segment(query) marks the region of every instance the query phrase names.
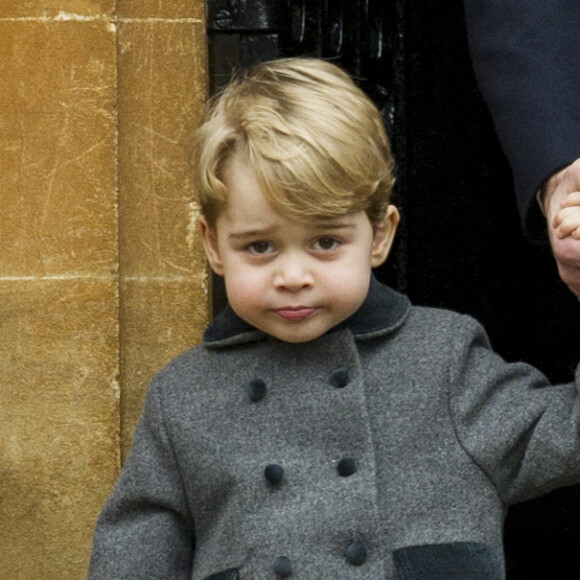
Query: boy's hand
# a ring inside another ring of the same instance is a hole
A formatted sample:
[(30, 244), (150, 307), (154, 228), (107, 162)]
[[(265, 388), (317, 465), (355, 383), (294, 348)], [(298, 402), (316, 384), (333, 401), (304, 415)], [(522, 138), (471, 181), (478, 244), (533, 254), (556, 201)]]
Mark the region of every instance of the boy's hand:
[(580, 158), (573, 163), (552, 177), (546, 186), (544, 198), (544, 205), (547, 218), (549, 235), (553, 253), (558, 266), (560, 277), (573, 293), (580, 299)]

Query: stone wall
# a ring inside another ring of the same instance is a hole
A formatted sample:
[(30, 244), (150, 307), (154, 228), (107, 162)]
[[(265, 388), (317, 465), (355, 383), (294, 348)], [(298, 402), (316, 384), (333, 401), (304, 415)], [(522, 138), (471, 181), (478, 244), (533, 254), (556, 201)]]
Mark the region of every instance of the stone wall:
[(117, 476), (121, 459), (128, 450), (146, 385), (152, 374), (177, 353), (198, 342), (207, 320), (207, 274), (195, 228), (197, 212), (186, 156), (187, 141), (205, 101), (207, 81), (203, 0), (0, 0), (0, 579), (57, 580), (85, 578), (94, 521)]

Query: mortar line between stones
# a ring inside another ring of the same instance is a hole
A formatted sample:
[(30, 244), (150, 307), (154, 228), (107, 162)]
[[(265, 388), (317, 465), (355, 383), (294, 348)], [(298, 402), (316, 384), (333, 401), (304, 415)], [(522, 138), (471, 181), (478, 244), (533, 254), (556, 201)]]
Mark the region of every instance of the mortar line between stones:
[(62, 12), (55, 16), (41, 16), (19, 17), (0, 17), (0, 22), (66, 22), (70, 21), (91, 22), (103, 21), (113, 23), (145, 23), (149, 22), (154, 23), (177, 23), (202, 24), (203, 20), (199, 18), (173, 18), (151, 17), (139, 18), (121, 17), (104, 15), (84, 16), (86, 15), (63, 13)]
[(107, 282), (118, 279), (120, 283), (129, 282), (145, 283), (152, 282), (198, 282), (203, 275), (193, 274), (189, 276), (136, 276), (118, 277), (115, 273), (108, 276), (82, 275), (27, 276), (0, 276), (0, 284), (4, 282), (52, 281), (84, 281)]

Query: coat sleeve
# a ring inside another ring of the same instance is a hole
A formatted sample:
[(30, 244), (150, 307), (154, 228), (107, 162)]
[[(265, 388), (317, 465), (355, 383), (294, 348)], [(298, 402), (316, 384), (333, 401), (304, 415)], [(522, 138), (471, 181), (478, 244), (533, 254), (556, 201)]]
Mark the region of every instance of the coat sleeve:
[(146, 397), (144, 408), (134, 439), (132, 450), (114, 490), (101, 512), (95, 529), (93, 549), (89, 572), (89, 580), (116, 580), (144, 578), (153, 579), (190, 579), (193, 562), (194, 534), (192, 519), (189, 512), (181, 475), (165, 428), (160, 393), (154, 379)]
[(464, 0), (467, 29), (474, 68), (481, 90), (490, 110), (496, 130), (513, 171), (517, 199), (520, 213), (529, 234), (536, 235), (545, 230), (545, 224), (535, 201), (535, 194), (546, 177), (580, 156), (580, 75), (578, 71), (580, 64), (580, 1), (571, 0)]
[(491, 351), (484, 331), (474, 320), (467, 319), (465, 328), (455, 335), (457, 364), (452, 364), (450, 372), (450, 410), (458, 440), (466, 451), (492, 481), (504, 503), (511, 504), (544, 494), (558, 487), (580, 483), (580, 373), (577, 369), (575, 383), (552, 386), (538, 370), (524, 363), (507, 363)]

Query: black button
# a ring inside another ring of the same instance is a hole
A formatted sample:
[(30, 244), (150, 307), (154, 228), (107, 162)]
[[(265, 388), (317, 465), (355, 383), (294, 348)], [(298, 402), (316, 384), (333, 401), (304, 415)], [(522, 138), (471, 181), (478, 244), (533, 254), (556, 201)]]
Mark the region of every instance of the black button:
[(260, 401), (265, 398), (266, 392), (266, 386), (263, 380), (257, 378), (251, 380), (245, 385), (245, 389), (247, 394), (251, 401), (256, 402)]
[(346, 367), (342, 367), (335, 370), (331, 373), (329, 381), (331, 385), (337, 388), (343, 388), (348, 385), (350, 381), (350, 376), (349, 371)]
[(284, 556), (279, 556), (275, 561), (273, 565), (273, 570), (276, 575), (282, 578), (288, 577), (292, 575), (292, 564), (290, 559)]
[(357, 460), (353, 458), (348, 457), (340, 460), (337, 466), (337, 470), (338, 474), (342, 477), (347, 477), (353, 475), (357, 470)]
[(277, 464), (270, 464), (266, 466), (264, 471), (264, 475), (267, 480), (270, 484), (274, 486), (278, 486), (281, 482), (284, 476), (284, 470), (282, 466)]
[(367, 559), (367, 552), (366, 547), (361, 542), (355, 542), (348, 546), (345, 552), (345, 557), (348, 563), (354, 566), (360, 566), (366, 563)]

